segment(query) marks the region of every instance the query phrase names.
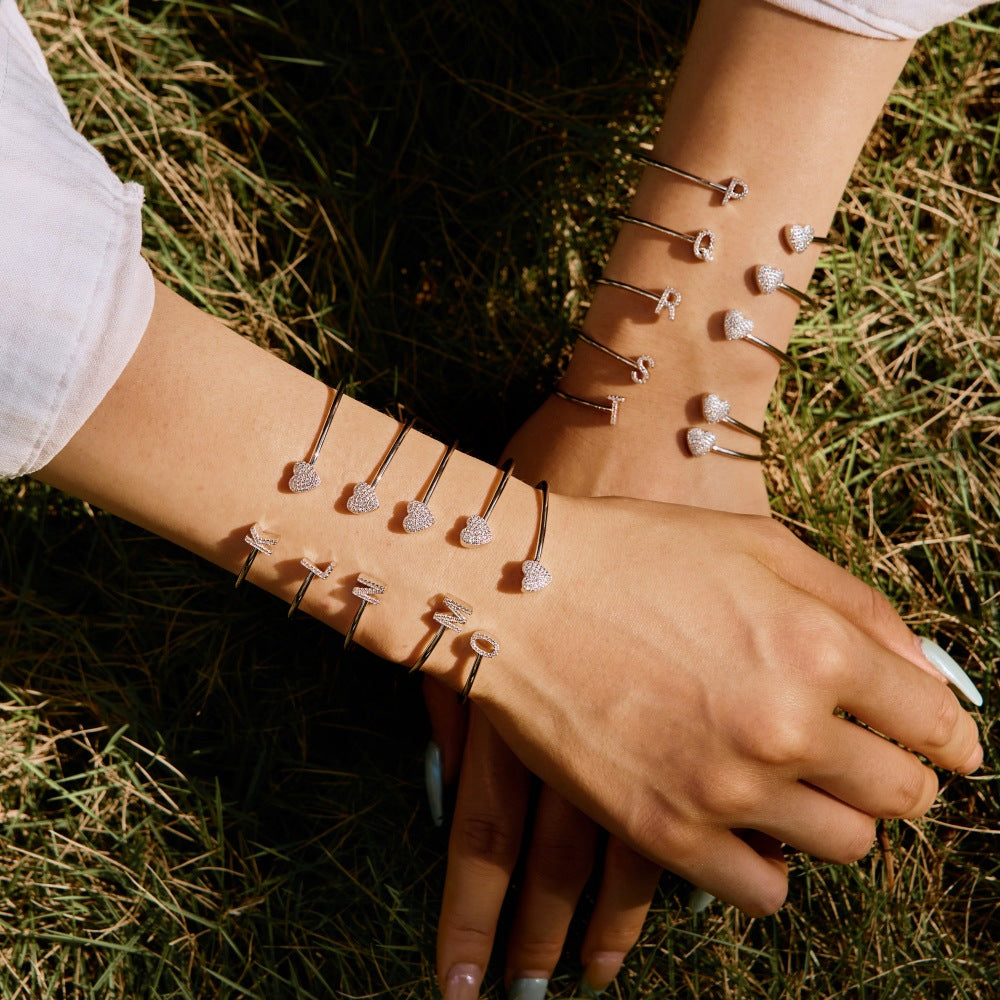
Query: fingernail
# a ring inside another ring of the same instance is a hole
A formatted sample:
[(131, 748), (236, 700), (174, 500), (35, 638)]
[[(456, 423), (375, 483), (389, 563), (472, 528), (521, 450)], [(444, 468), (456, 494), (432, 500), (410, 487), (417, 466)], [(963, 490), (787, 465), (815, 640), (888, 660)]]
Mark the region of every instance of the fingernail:
[(688, 906), (692, 913), (698, 914), (704, 911), (716, 898), (711, 894), (700, 888), (696, 888), (690, 896)]
[(443, 811), (443, 780), (442, 757), (440, 748), (436, 742), (430, 741), (426, 747), (424, 759), (425, 785), (427, 799), (432, 821), (436, 827), (442, 827), (444, 818)]
[(508, 994), (508, 1000), (544, 1000), (549, 979), (543, 978), (524, 978), (515, 979), (511, 984)]
[(606, 988), (619, 972), (625, 957), (624, 953), (606, 951), (593, 953), (586, 965), (579, 987), (581, 993), (584, 997), (592, 998), (601, 996)]
[(930, 663), (969, 701), (977, 707), (983, 705), (983, 697), (966, 673), (952, 657), (941, 647), (930, 639), (920, 637), (919, 642), (922, 652)]
[(444, 1000), (477, 1000), (479, 989), (483, 974), (482, 970), (476, 965), (463, 963), (455, 965), (449, 970), (444, 993)]

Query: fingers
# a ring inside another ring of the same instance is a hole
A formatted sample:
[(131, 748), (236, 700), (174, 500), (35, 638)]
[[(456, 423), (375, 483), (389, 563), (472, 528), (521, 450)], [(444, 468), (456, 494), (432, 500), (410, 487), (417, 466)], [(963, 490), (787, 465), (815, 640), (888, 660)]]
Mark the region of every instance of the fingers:
[(912, 754), (877, 735), (843, 718), (833, 717), (824, 733), (817, 735), (811, 762), (802, 769), (802, 777), (811, 784), (860, 811), (879, 818), (912, 818), (924, 814), (930, 807), (937, 793), (938, 785), (936, 775)]
[(439, 749), (441, 761), (440, 766), (443, 784), (451, 784), (457, 775), (466, 735), (468, 713), (457, 703), (454, 692), (431, 676), (424, 674), (422, 688), (431, 726), (431, 740)]
[(545, 787), (540, 796), (531, 835), (531, 841), (507, 955), (507, 978), (509, 983), (527, 979), (548, 980), (560, 956), (569, 926), (581, 894), (594, 865), (598, 832), (598, 826), (552, 789)]
[(966, 772), (978, 766), (982, 755), (975, 721), (961, 707), (950, 689), (929, 675), (875, 642), (867, 639), (855, 654), (860, 658), (854, 669), (847, 672), (840, 686), (839, 706), (879, 732), (923, 755), (937, 765), (950, 770)]
[[(776, 912), (784, 902), (787, 892), (787, 866), (779, 850), (770, 837), (755, 834), (744, 839), (735, 832), (708, 828), (698, 840), (696, 853), (671, 868), (708, 893), (740, 908), (752, 916), (764, 916)], [(763, 850), (756, 849), (759, 842)]]
[(469, 717), (469, 728), (450, 839), (447, 870), (438, 935), (438, 971), (445, 1000), (460, 1000), (478, 995), (478, 987), (490, 956), (497, 923), (510, 878), (519, 852), (529, 788), (529, 775), (480, 711), (473, 707)]
[(613, 835), (608, 842), (602, 879), (596, 904), (588, 926), (580, 957), (584, 965), (583, 982), (593, 993), (603, 991), (618, 972), (626, 954), (638, 940), (656, 889), (661, 871), (659, 866), (634, 851)]

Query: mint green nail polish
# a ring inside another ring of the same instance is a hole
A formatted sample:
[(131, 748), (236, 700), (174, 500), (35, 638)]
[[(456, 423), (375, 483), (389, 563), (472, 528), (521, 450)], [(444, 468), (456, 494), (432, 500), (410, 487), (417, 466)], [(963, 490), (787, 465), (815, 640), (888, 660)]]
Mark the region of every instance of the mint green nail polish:
[(932, 666), (969, 701), (979, 708), (983, 703), (982, 695), (962, 668), (943, 648), (928, 638), (920, 637), (919, 644), (925, 656)]
[(442, 757), (440, 748), (436, 742), (430, 741), (426, 747), (424, 759), (425, 781), (425, 786), (428, 805), (432, 820), (436, 827), (441, 827), (444, 821), (443, 806), (443, 778)]
[(544, 1000), (546, 993), (548, 982), (547, 978), (519, 978), (512, 981), (508, 995), (508, 1000)]

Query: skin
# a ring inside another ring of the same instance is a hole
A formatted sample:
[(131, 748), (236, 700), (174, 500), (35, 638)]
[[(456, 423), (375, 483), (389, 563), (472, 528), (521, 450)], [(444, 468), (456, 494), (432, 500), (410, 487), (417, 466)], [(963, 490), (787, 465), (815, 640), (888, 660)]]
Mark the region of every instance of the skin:
[[(509, 747), (560, 794), (644, 855), (754, 913), (770, 912), (785, 895), (785, 873), (731, 833), (745, 826), (843, 861), (863, 854), (873, 833), (870, 815), (907, 816), (923, 813), (934, 799), (938, 782), (915, 752), (949, 769), (970, 770), (982, 759), (976, 726), (945, 686), (916, 665), (912, 635), (883, 599), (768, 520), (635, 500), (552, 497), (546, 555), (558, 582), (532, 601), (518, 591), (516, 575), (539, 511), (533, 489), (513, 479), (490, 523), (497, 538), (485, 549), (468, 551), (455, 544), (453, 527), (483, 504), (498, 479), (494, 468), (457, 452), (434, 498), (441, 528), (412, 537), (397, 530), (399, 501), (419, 494), (443, 450), (441, 443), (411, 431), (381, 486), (385, 507), (362, 517), (345, 511), (350, 485), (369, 477), (398, 429), (395, 421), (345, 398), (318, 468), (325, 486), (302, 495), (283, 489), (293, 462), (307, 452), (332, 396), (328, 388), (246, 341), (160, 285), (152, 318), (135, 355), (94, 414), (38, 477), (131, 520), (237, 573), (249, 551), (242, 537), (254, 520), (281, 537), (274, 556), (258, 556), (248, 580), (290, 602), (303, 576), (299, 557), (338, 561), (330, 580), (311, 586), (302, 609), (343, 632), (358, 603), (349, 590), (360, 572), (388, 583), (384, 601), (364, 616), (356, 640), (391, 662), (412, 663), (431, 633), (430, 613), (443, 593), (456, 593), (476, 609), (475, 624), (500, 638), (503, 653), (481, 671), (472, 696)], [(466, 634), (443, 641), (425, 670), (454, 691), (461, 688), (472, 661)], [(833, 716), (838, 706), (914, 750), (914, 754)], [(704, 628), (703, 613), (710, 606), (727, 608), (727, 629)], [(640, 540), (627, 571), (621, 565), (620, 538)], [(638, 681), (624, 692), (618, 678), (628, 671)]]
[[(646, 385), (631, 385), (627, 368), (581, 342), (560, 388), (585, 399), (602, 400), (611, 392), (627, 396), (615, 428), (599, 416), (552, 396), (515, 436), (507, 450), (525, 481), (547, 480), (556, 490), (581, 496), (621, 494), (749, 514), (769, 514), (761, 466), (746, 461), (691, 457), (678, 430), (700, 423), (702, 394), (714, 390), (731, 402), (733, 416), (761, 430), (779, 366), (771, 355), (749, 344), (729, 343), (721, 336), (721, 314), (734, 307), (755, 319), (755, 333), (781, 349), (787, 347), (799, 305), (788, 295), (761, 296), (751, 278), (754, 263), (771, 263), (784, 269), (787, 283), (805, 289), (821, 248), (816, 243), (800, 256), (790, 253), (778, 234), (785, 222), (811, 223), (818, 235), (826, 232), (865, 139), (912, 48), (909, 42), (874, 41), (823, 27), (763, 3), (703, 0), (652, 156), (715, 180), (737, 174), (751, 182), (750, 197), (720, 208), (720, 196), (654, 169), (645, 169), (628, 213), (690, 233), (709, 225), (720, 238), (715, 261), (696, 261), (688, 245), (631, 225), (623, 225), (604, 274), (656, 292), (669, 284), (684, 291), (675, 321), (654, 316), (651, 303), (622, 291), (597, 286), (583, 331), (629, 358), (649, 352), (660, 362)], [(467, 982), (450, 989), (453, 968), (470, 969), (477, 986), (489, 957), (499, 913), (523, 839), (529, 782), (524, 767), (482, 713), (473, 710), (468, 722), (439, 931), (438, 970), (446, 997), (474, 996)], [(544, 788), (528, 837), (526, 868), (507, 952), (506, 979), (549, 979), (561, 953), (570, 920), (596, 859), (597, 825), (550, 788)], [(659, 876), (659, 867), (611, 836), (598, 898), (581, 951), (585, 983), (602, 990), (610, 981), (639, 934)], [(456, 772), (467, 725), (430, 685), (427, 698), (436, 740), (443, 749), (446, 775)], [(752, 850), (776, 872), (784, 872), (778, 827), (747, 835)], [(754, 452), (752, 439), (722, 429), (719, 443)], [(821, 857), (833, 858), (837, 850), (819, 834), (807, 849)], [(936, 678), (933, 668), (911, 643), (898, 650)], [(836, 816), (824, 801), (821, 811), (839, 835)], [(879, 812), (869, 800), (865, 830)]]

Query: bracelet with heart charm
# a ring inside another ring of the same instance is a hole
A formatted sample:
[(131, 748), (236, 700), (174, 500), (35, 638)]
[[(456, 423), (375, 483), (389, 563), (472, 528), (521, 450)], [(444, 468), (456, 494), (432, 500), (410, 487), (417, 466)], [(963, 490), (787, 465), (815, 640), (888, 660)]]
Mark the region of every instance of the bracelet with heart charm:
[(379, 506), (379, 502), (376, 492), (376, 488), (393, 458), (399, 449), (405, 436), (415, 423), (415, 419), (411, 419), (401, 428), (371, 480), (355, 484), (352, 494), (347, 501), (347, 508), (351, 513), (360, 514), (376, 510)]

